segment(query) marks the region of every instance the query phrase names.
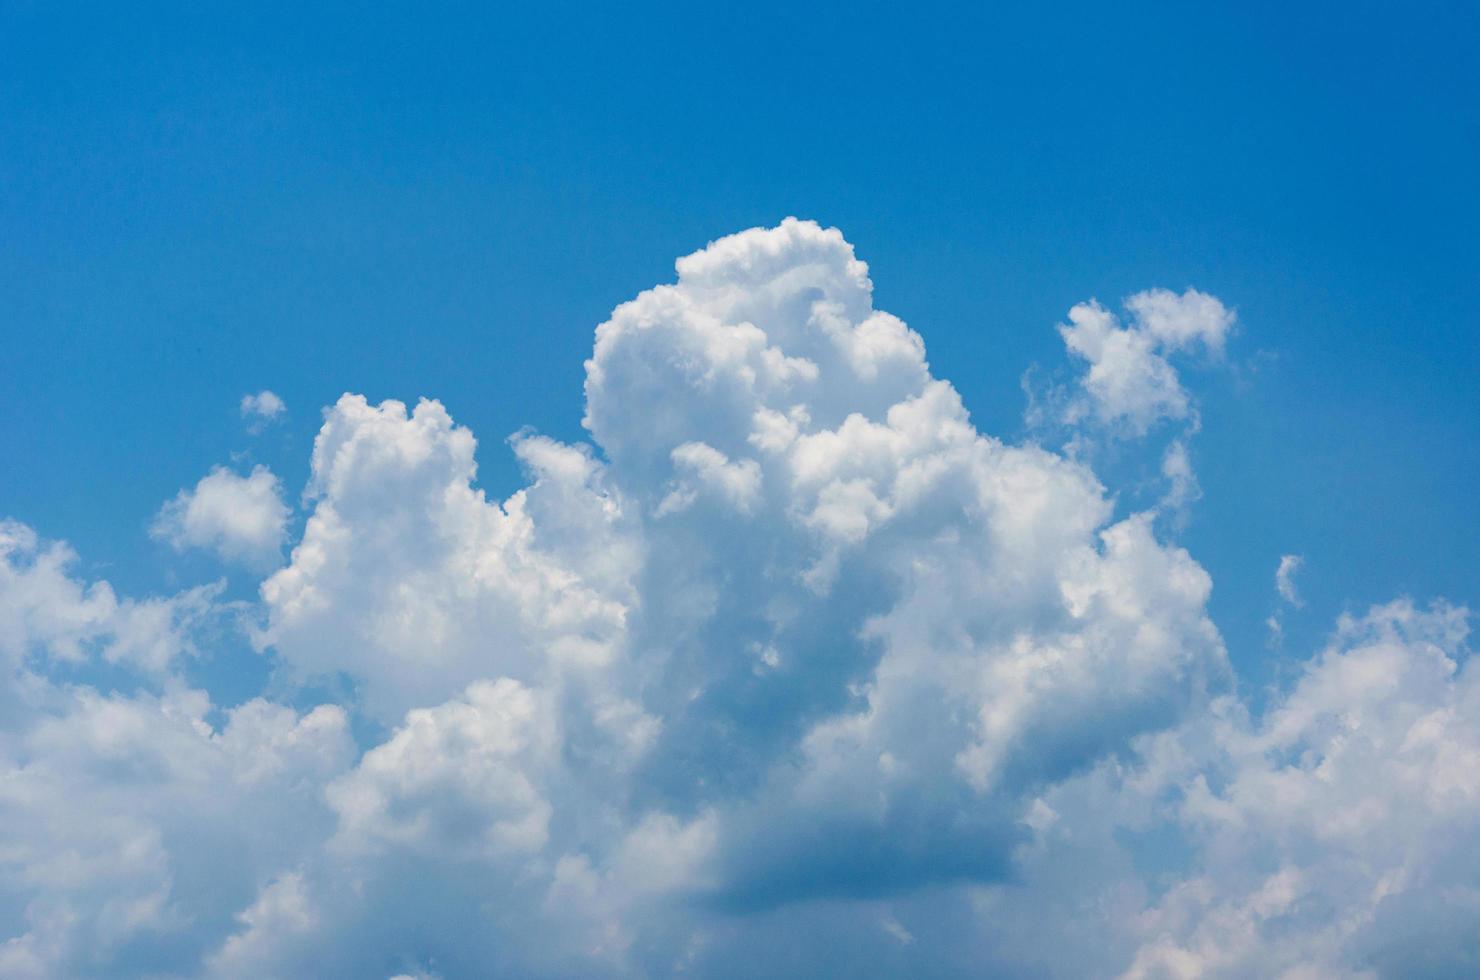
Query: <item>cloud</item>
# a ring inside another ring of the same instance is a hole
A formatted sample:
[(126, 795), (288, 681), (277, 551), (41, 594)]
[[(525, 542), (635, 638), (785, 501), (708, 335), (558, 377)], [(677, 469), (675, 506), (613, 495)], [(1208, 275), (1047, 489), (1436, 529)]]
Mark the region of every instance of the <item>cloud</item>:
[(264, 426), (279, 419), (286, 411), (286, 406), (283, 400), (272, 391), (265, 389), (257, 393), (244, 395), (240, 401), (240, 412), (242, 417), (248, 420), (249, 427), (254, 431), (259, 431)]
[(1201, 347), (1217, 358), (1222, 355), (1226, 337), (1234, 325), (1235, 317), (1217, 298), (1190, 288), (1180, 294), (1164, 289), (1153, 289), (1134, 294), (1125, 301), (1125, 307), (1133, 315), (1134, 329), (1154, 339), (1158, 346), (1167, 351), (1185, 351)]
[(710, 492), (729, 505), (743, 513), (749, 511), (760, 489), (761, 469), (754, 459), (732, 464), (724, 454), (701, 442), (689, 442), (676, 447), (671, 455), (676, 470), (681, 474), (675, 481), (674, 488), (663, 498), (654, 514), (659, 516), (685, 509), (694, 504), (702, 492)]
[[(265, 643), (301, 676), (350, 676), (372, 715), (402, 727), (330, 793), (341, 820), (338, 846), (426, 855), (429, 845), (474, 856), (537, 888), (575, 890), (595, 919), (621, 919), (657, 891), (718, 908), (759, 911), (839, 895), (873, 900), (959, 880), (995, 881), (1007, 873), (1025, 792), (1094, 764), (1138, 733), (1166, 726), (1227, 678), (1221, 641), (1204, 613), (1209, 579), (1184, 551), (1158, 541), (1144, 516), (1110, 524), (1110, 500), (1088, 469), (1044, 450), (1009, 446), (976, 431), (950, 384), (930, 376), (919, 335), (871, 305), (868, 272), (838, 232), (793, 222), (728, 238), (678, 263), (679, 279), (619, 307), (601, 328), (587, 372), (587, 423), (603, 455), (523, 434), (513, 441), (533, 483), (501, 504), (473, 488), (475, 440), (438, 405), (341, 399), (315, 442), (309, 522), (288, 566), (264, 583)], [(498, 754), (526, 736), (477, 737), (507, 697), (535, 712), (541, 752)], [(533, 852), (566, 870), (555, 879), (528, 878)], [(594, 826), (562, 814), (610, 813)], [(635, 949), (632, 938), (608, 945), (615, 957)]]
[(1464, 654), (1467, 613), (1439, 603), (1425, 610), (1401, 600), (1341, 621), (1331, 646), (1310, 662), (1296, 685), (1255, 722), (1233, 715), (1209, 726), (1210, 757), (1175, 779), (1176, 816), (1199, 856), (1182, 880), (1153, 905), (1146, 916), (1147, 937), (1126, 975), (1153, 976), (1156, 968), (1183, 962), (1211, 975), (1302, 973), (1306, 975), (1462, 975), (1471, 971), (1480, 952), (1473, 930), (1480, 907), (1480, 866), (1474, 858), (1480, 795), (1468, 774), (1480, 760), (1480, 690)]
[[(1280, 560), (1275, 575), (1276, 592), (1285, 605), (1298, 609), (1303, 607), (1304, 603), (1298, 592), (1294, 579), (1295, 575), (1304, 563), (1303, 557), (1296, 555), (1283, 555)], [(1270, 645), (1277, 647), (1283, 642), (1283, 608), (1277, 608), (1266, 620), (1266, 626), (1269, 632)]]
[(1073, 425), (1088, 417), (1108, 426), (1119, 426), (1139, 436), (1161, 419), (1186, 420), (1193, 408), (1168, 357), (1176, 353), (1202, 351), (1210, 357), (1220, 357), (1235, 317), (1218, 299), (1190, 288), (1180, 295), (1161, 288), (1134, 294), (1124, 302), (1131, 322), (1124, 327), (1116, 316), (1094, 301), (1077, 305), (1068, 312), (1069, 323), (1058, 328), (1069, 352), (1090, 366), (1080, 382), (1082, 396), (1069, 402), (1064, 419)]
[(43, 542), (32, 529), (11, 519), (0, 521), (0, 661), (7, 669), (28, 673), (79, 665), (93, 658), (153, 673), (163, 671), (183, 655), (194, 652), (191, 630), (211, 618), (213, 600), (221, 592), (219, 583), (198, 587), (169, 598), (119, 599), (107, 581), (83, 583), (70, 575), (78, 556), (63, 542)]
[(1169, 444), (1163, 454), (1161, 464), (1161, 474), (1168, 486), (1161, 506), (1179, 518), (1183, 516), (1192, 503), (1201, 498), (1202, 492), (1191, 463), (1186, 439), (1178, 439)]
[(258, 465), (245, 477), (217, 466), (192, 489), (183, 490), (163, 506), (150, 527), (151, 536), (167, 543), (177, 551), (195, 548), (213, 551), (225, 561), (242, 564), (257, 570), (269, 569), (280, 563), (289, 511), (282, 499), (280, 485), (275, 475), (265, 466)]
[(523, 770), (534, 763), (548, 766), (556, 744), (548, 710), (528, 688), (506, 678), (495, 683), (475, 682), (463, 697), (432, 709), (413, 710), (393, 738), (366, 754), (357, 769), (327, 788), (327, 798), (340, 816), (339, 845), (356, 849), (385, 844), (403, 847), (473, 852), (538, 851), (547, 843), (551, 807)]
[(1293, 577), (1303, 564), (1304, 560), (1301, 556), (1293, 555), (1283, 555), (1280, 559), (1275, 578), (1276, 588), (1279, 595), (1286, 603), (1297, 608), (1302, 607), (1304, 603), (1297, 590)]
[(981, 941), (1019, 972), (1137, 978), (1179, 976), (1461, 976), (1471, 972), (1477, 950), (1471, 936), (1480, 916), (1473, 837), (1479, 797), (1460, 773), (1476, 753), (1475, 679), (1465, 644), (1469, 614), (1440, 602), (1423, 609), (1404, 599), (1341, 620), (1329, 646), (1305, 664), (1297, 679), (1256, 716), (1230, 695), (1217, 698), (1176, 727), (1137, 739), (1132, 753), (1054, 786), (1034, 805), (1032, 842), (1020, 852), (1018, 881), (977, 894)]
[[(31, 530), (11, 524), (2, 586), (7, 653), (31, 651), (27, 659), (7, 661), (0, 689), (5, 708), (0, 734), (0, 906), (7, 910), (0, 948), (0, 973), (20, 977), (148, 975), (196, 966), (252, 889), (261, 869), (296, 860), (327, 825), (320, 787), (351, 761), (347, 716), (339, 707), (325, 705), (303, 713), (256, 698), (229, 710), (212, 706), (205, 692), (189, 688), (157, 657), (194, 647), (198, 617), (147, 618), (157, 631), (144, 647), (150, 658), (118, 660), (113, 667), (138, 669), (134, 692), (104, 691), (68, 679), (111, 656), (119, 623), (133, 618), (139, 602), (115, 599), (105, 583), (84, 584), (66, 574), (71, 555), (61, 544), (42, 545)], [(210, 604), (213, 594), (190, 593), (154, 602), (165, 609)], [(67, 664), (65, 673), (46, 669), (56, 656)]]
[(261, 593), (268, 620), (259, 642), (274, 649), (290, 672), (309, 678), (350, 674), (363, 692), (365, 710), (391, 725), (412, 708), (434, 706), (459, 694), (473, 681), (506, 677), (528, 682), (567, 668), (601, 671), (620, 653), (640, 552), (627, 533), (634, 516), (589, 452), (528, 434), (515, 438), (514, 450), (534, 478), (532, 484), (500, 505), (473, 487), (476, 441), (468, 429), (456, 425), (439, 402), (423, 401), (412, 409), (392, 400), (375, 407), (359, 396), (345, 396), (329, 411), (315, 444), (308, 495), (313, 509), (289, 563), (264, 582)]
[[(528, 484), (502, 501), (477, 488), (477, 439), (438, 403), (343, 397), (326, 411), (312, 454), (305, 523), (287, 562), (262, 581), (250, 636), (276, 672), (265, 696), (225, 706), (185, 681), (181, 655), (198, 650), (218, 609), (215, 591), (133, 601), (76, 577), (73, 553), (12, 522), (0, 527), (0, 646), (6, 670), (0, 719), (0, 973), (45, 976), (694, 976), (773, 975), (1320, 976), (1464, 972), (1480, 920), (1473, 772), (1480, 756), (1464, 609), (1400, 601), (1339, 622), (1333, 641), (1257, 714), (1241, 701), (1209, 611), (1212, 577), (1145, 512), (1117, 515), (1113, 495), (1081, 459), (980, 433), (952, 385), (932, 375), (920, 335), (873, 305), (870, 273), (838, 231), (794, 220), (724, 238), (677, 262), (677, 277), (617, 307), (598, 329), (585, 383), (588, 446), (521, 432), (508, 441)], [(1151, 291), (1128, 299), (1129, 327), (1092, 303), (1072, 310), (1064, 339), (1089, 366), (1082, 403), (1103, 423), (1140, 426), (1193, 413), (1167, 356), (1221, 353), (1233, 316), (1212, 296)], [(168, 541), (277, 558), (286, 517), (275, 478), (261, 467), (246, 478), (219, 469), (164, 509), (158, 531)], [(1161, 457), (1175, 508), (1197, 495), (1183, 439)], [(135, 673), (121, 688), (85, 673), (102, 665)]]

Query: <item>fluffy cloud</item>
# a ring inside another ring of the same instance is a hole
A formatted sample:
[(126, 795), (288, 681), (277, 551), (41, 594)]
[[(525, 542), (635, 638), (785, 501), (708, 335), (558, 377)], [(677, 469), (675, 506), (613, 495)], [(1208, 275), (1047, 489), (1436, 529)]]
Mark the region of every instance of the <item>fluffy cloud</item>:
[(211, 550), (224, 560), (243, 564), (259, 570), (273, 567), (280, 562), (289, 511), (282, 499), (279, 481), (267, 467), (258, 465), (245, 477), (221, 467), (215, 468), (191, 489), (185, 489), (162, 507), (150, 528), (152, 536), (169, 544), (177, 551), (195, 548)]
[(475, 441), (435, 403), (375, 405), (347, 396), (330, 412), (314, 450), (310, 521), (290, 563), (262, 587), (269, 621), (261, 639), (303, 676), (348, 675), (373, 716), (406, 723), (331, 790), (342, 851), (453, 851), (507, 868), (527, 885), (579, 896), (615, 965), (644, 943), (643, 897), (663, 891), (706, 907), (759, 911), (846, 893), (873, 900), (959, 880), (997, 880), (1007, 872), (1026, 793), (1094, 764), (1138, 733), (1166, 726), (1227, 680), (1222, 645), (1204, 610), (1209, 579), (1185, 552), (1157, 540), (1145, 515), (1113, 523), (1106, 493), (1087, 468), (1040, 449), (1009, 446), (976, 431), (951, 385), (930, 376), (919, 335), (871, 305), (867, 270), (837, 232), (795, 221), (725, 239), (678, 263), (678, 283), (645, 292), (601, 324), (587, 374), (587, 423), (605, 457), (524, 434), (513, 441), (534, 482), (501, 504), (473, 489)]
[(6, 938), (0, 945), (0, 974), (17, 977), (106, 976), (193, 972), (250, 894), (261, 871), (297, 859), (330, 829), (321, 786), (351, 760), (346, 715), (341, 709), (325, 705), (304, 714), (258, 699), (227, 711), (215, 727), (206, 719), (213, 710), (206, 695), (169, 680), (161, 693), (105, 694), (89, 687), (70, 688), (32, 681), (15, 692), (25, 709), (9, 713), (0, 751), (1, 907), (8, 909)]
[(367, 753), (356, 770), (328, 788), (327, 797), (340, 816), (340, 846), (359, 848), (388, 844), (405, 847), (495, 853), (541, 850), (547, 842), (551, 808), (524, 770), (533, 763), (548, 766), (556, 744), (550, 715), (534, 693), (513, 680), (472, 684), (464, 697), (437, 707), (410, 711), (403, 726), (390, 740)]
[[(305, 525), (287, 563), (263, 580), (252, 638), (277, 671), (270, 689), (294, 702), (218, 706), (173, 670), (218, 602), (212, 591), (134, 602), (73, 578), (71, 552), (5, 524), (0, 636), (9, 674), (0, 789), (2, 972), (24, 975), (373, 976), (708, 976), (805, 974), (1135, 976), (1333, 975), (1459, 969), (1479, 918), (1470, 773), (1480, 756), (1462, 610), (1397, 603), (1341, 623), (1331, 644), (1258, 716), (1237, 700), (1221, 637), (1207, 614), (1212, 578), (1145, 513), (1123, 513), (1084, 461), (978, 432), (952, 385), (931, 375), (920, 336), (873, 304), (868, 270), (838, 231), (794, 220), (719, 240), (677, 263), (677, 281), (639, 294), (598, 327), (585, 382), (588, 447), (521, 432), (509, 441), (529, 484), (501, 502), (477, 489), (476, 439), (438, 404), (340, 398), (314, 442)], [(1221, 356), (1233, 316), (1212, 296), (1154, 290), (1128, 299), (1129, 327), (1093, 303), (1075, 307), (1062, 335), (1089, 367), (1079, 405), (1101, 422), (1139, 429), (1193, 412), (1167, 357), (1185, 351)], [(167, 508), (160, 534), (227, 551), (227, 493), (281, 504), (276, 481), (263, 469), (244, 479), (219, 470)], [(137, 665), (144, 680), (118, 690), (59, 677), (60, 664)], [(1161, 463), (1180, 508), (1198, 495), (1183, 441)], [(151, 608), (153, 634), (123, 624)]]
[[(1283, 604), (1297, 609), (1303, 607), (1304, 603), (1295, 584), (1294, 577), (1304, 563), (1303, 557), (1296, 555), (1283, 555), (1280, 559), (1275, 576), (1276, 591)], [(1266, 625), (1269, 632), (1271, 645), (1278, 646), (1283, 640), (1283, 620), (1284, 608), (1277, 608), (1266, 620)]]
[(1091, 416), (1103, 424), (1122, 426), (1139, 435), (1160, 419), (1186, 419), (1191, 411), (1190, 401), (1168, 357), (1174, 353), (1200, 351), (1219, 358), (1235, 317), (1218, 299), (1190, 288), (1180, 295), (1162, 288), (1134, 294), (1124, 302), (1131, 321), (1124, 327), (1116, 316), (1094, 301), (1074, 306), (1069, 313), (1069, 323), (1058, 328), (1069, 351), (1089, 365), (1081, 381), (1082, 397), (1070, 402), (1065, 419), (1072, 423)]
[(110, 664), (127, 665), (152, 674), (165, 670), (177, 657), (194, 652), (190, 629), (211, 617), (213, 600), (220, 592), (219, 584), (202, 586), (169, 598), (119, 599), (107, 581), (83, 583), (71, 575), (77, 556), (64, 542), (43, 542), (32, 529), (13, 520), (0, 521), (0, 667), (28, 674), (81, 664), (94, 657)]
[(1209, 724), (1210, 757), (1173, 776), (1175, 817), (1199, 854), (1188, 874), (1147, 911), (1143, 926), (1148, 936), (1127, 974), (1134, 977), (1179, 970), (1181, 975), (1467, 975), (1480, 963), (1475, 927), (1480, 921), (1480, 864), (1477, 859), (1480, 789), (1472, 775), (1480, 763), (1480, 689), (1465, 657), (1466, 614), (1441, 604), (1424, 611), (1403, 600), (1342, 621), (1330, 646), (1310, 663), (1292, 689), (1255, 722), (1236, 712)]
[(314, 447), (309, 491), (313, 509), (290, 563), (263, 583), (262, 597), (270, 619), (260, 641), (275, 649), (290, 670), (307, 678), (349, 674), (361, 685), (367, 711), (391, 724), (412, 707), (438, 705), (475, 680), (506, 677), (529, 681), (568, 669), (602, 670), (620, 653), (639, 550), (624, 534), (630, 516), (589, 451), (524, 434), (513, 445), (535, 482), (500, 505), (473, 487), (475, 438), (436, 402), (424, 401), (411, 410), (392, 400), (375, 407), (359, 396), (345, 396), (329, 412)]
[(250, 425), (259, 426), (279, 418), (286, 410), (286, 406), (282, 399), (272, 391), (265, 389), (257, 393), (244, 395), (240, 402), (240, 412), (243, 418), (248, 420)]

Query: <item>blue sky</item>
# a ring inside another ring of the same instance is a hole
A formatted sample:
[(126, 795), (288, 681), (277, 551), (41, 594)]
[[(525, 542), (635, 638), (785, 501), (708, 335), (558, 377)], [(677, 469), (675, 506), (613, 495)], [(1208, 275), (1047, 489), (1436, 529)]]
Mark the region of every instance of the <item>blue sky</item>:
[[(530, 482), (504, 438), (527, 428), (564, 443), (588, 443), (583, 388), (594, 328), (640, 291), (675, 280), (673, 261), (723, 236), (797, 216), (841, 231), (872, 275), (873, 300), (923, 337), (931, 376), (952, 382), (979, 432), (1062, 451), (1073, 431), (1025, 422), (1025, 386), (1071, 398), (1082, 372), (1055, 327), (1091, 297), (1112, 309), (1147, 288), (1199, 289), (1237, 313), (1222, 358), (1189, 356), (1176, 363), (1200, 424), (1184, 434), (1202, 496), (1158, 527), (1163, 541), (1185, 548), (1213, 582), (1204, 610), (1253, 709), (1337, 634), (1337, 619), (1401, 597), (1475, 607), (1480, 530), (1473, 485), (1480, 468), (1480, 276), (1473, 231), (1480, 223), (1480, 14), (1472, 3), (1311, 5), (1123, 6), (693, 6), (668, 10), (580, 5), (397, 7), (4, 5), (0, 12), (0, 366), (0, 512), (77, 551), (76, 580), (108, 580), (121, 596), (167, 596), (220, 579), (251, 621), (265, 573), (150, 535), (160, 507), (220, 465), (244, 475), (261, 463), (280, 478), (292, 546), (316, 510), (301, 499), (325, 409), (347, 392), (407, 402), (433, 397), (479, 440), (476, 486), (501, 500)], [(179, 669), (211, 695), (211, 719), (266, 690), (304, 712), (337, 689), (323, 678), (290, 680), (278, 661), (355, 674), (329, 654), (253, 649), (249, 630), (216, 624), (214, 649)], [(1115, 520), (1156, 504), (1160, 453), (1189, 423), (1162, 420), (1147, 441), (1095, 432), (1081, 456), (1113, 494)], [(387, 736), (411, 703), (380, 708), (346, 705), (361, 743)], [(286, 415), (250, 432), (238, 402), (266, 388), (283, 398)], [(1278, 598), (1274, 573), (1282, 555), (1300, 555), (1298, 608)], [(782, 727), (814, 689), (801, 682), (767, 707)], [(108, 688), (112, 666), (57, 667)], [(750, 689), (725, 694), (724, 711), (752, 711)], [(1284, 638), (1273, 643), (1266, 620), (1278, 611)], [(629, 424), (647, 424), (636, 395)]]

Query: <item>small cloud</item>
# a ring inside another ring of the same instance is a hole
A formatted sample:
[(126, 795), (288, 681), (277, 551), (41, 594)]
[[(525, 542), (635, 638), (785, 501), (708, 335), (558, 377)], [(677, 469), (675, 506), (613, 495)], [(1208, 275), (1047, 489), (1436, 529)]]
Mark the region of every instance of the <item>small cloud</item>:
[(1304, 603), (1298, 592), (1294, 582), (1294, 576), (1303, 564), (1303, 557), (1296, 555), (1285, 555), (1281, 557), (1275, 577), (1276, 588), (1281, 598), (1290, 605), (1296, 608), (1302, 608)]
[(192, 489), (185, 489), (162, 507), (150, 528), (150, 536), (170, 544), (176, 551), (197, 548), (215, 551), (222, 559), (259, 570), (271, 569), (280, 562), (289, 510), (282, 500), (278, 478), (266, 467), (259, 465), (246, 477), (217, 466)]
[(902, 945), (908, 946), (915, 942), (915, 937), (895, 918), (891, 916), (883, 919), (881, 924), (884, 931), (896, 940)]
[(1161, 474), (1167, 484), (1167, 490), (1161, 505), (1172, 514), (1174, 522), (1179, 525), (1185, 524), (1188, 507), (1202, 496), (1201, 490), (1190, 460), (1185, 439), (1177, 439), (1168, 445), (1162, 459)]
[[(1282, 555), (1275, 576), (1275, 585), (1278, 594), (1285, 605), (1298, 609), (1303, 607), (1304, 603), (1298, 592), (1293, 578), (1305, 561), (1300, 555)], [(1278, 608), (1265, 620), (1269, 631), (1269, 646), (1277, 648), (1282, 644), (1284, 635), (1282, 622), (1283, 610)]]
[(1074, 306), (1059, 331), (1069, 352), (1089, 366), (1080, 380), (1081, 395), (1069, 404), (1063, 421), (1072, 426), (1092, 418), (1134, 436), (1142, 436), (1161, 419), (1189, 419), (1196, 429), (1196, 411), (1168, 358), (1171, 354), (1201, 350), (1214, 359), (1220, 359), (1236, 316), (1215, 297), (1190, 288), (1180, 295), (1164, 289), (1153, 289), (1130, 296), (1124, 304), (1131, 321), (1127, 324), (1094, 300)]
[(243, 418), (248, 420), (249, 430), (256, 433), (268, 424), (280, 418), (286, 411), (286, 405), (280, 397), (270, 390), (265, 389), (257, 393), (244, 395), (240, 402), (240, 412)]

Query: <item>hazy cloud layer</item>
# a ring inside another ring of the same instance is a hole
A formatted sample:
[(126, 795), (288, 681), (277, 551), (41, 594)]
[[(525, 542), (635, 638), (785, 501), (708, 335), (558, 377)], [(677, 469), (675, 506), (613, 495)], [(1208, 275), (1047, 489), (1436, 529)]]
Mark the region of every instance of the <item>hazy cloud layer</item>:
[[(589, 446), (523, 433), (510, 440), (529, 485), (501, 502), (476, 487), (476, 439), (436, 401), (375, 403), (347, 394), (328, 410), (313, 449), (305, 525), (286, 562), (262, 582), (251, 638), (276, 667), (275, 691), (346, 690), (342, 703), (291, 707), (261, 698), (225, 710), (185, 682), (177, 664), (199, 652), (215, 591), (130, 601), (78, 575), (70, 551), (13, 522), (0, 525), (0, 650), (6, 670), (0, 743), (0, 973), (9, 976), (472, 976), (1043, 975), (1063, 977), (1465, 975), (1479, 956), (1480, 697), (1467, 662), (1465, 610), (1400, 601), (1339, 622), (1330, 642), (1258, 716), (1240, 702), (1208, 604), (1212, 578), (1145, 513), (1117, 515), (1111, 494), (1082, 460), (977, 432), (952, 385), (931, 375), (921, 336), (872, 304), (870, 273), (838, 231), (791, 220), (723, 239), (677, 262), (677, 281), (639, 294), (598, 327), (584, 387)], [(1128, 327), (1094, 303), (1074, 307), (1060, 333), (1086, 370), (1073, 421), (1144, 431), (1158, 419), (1196, 417), (1168, 356), (1222, 356), (1234, 316), (1210, 295), (1151, 290), (1127, 300)], [(218, 469), (163, 510), (155, 534), (266, 570), (278, 566), (287, 514), (276, 479), (262, 467), (246, 478)], [(1199, 493), (1182, 441), (1162, 457), (1171, 508), (1188, 507)], [(107, 691), (69, 681), (65, 668), (93, 658), (134, 671), (133, 684)]]

